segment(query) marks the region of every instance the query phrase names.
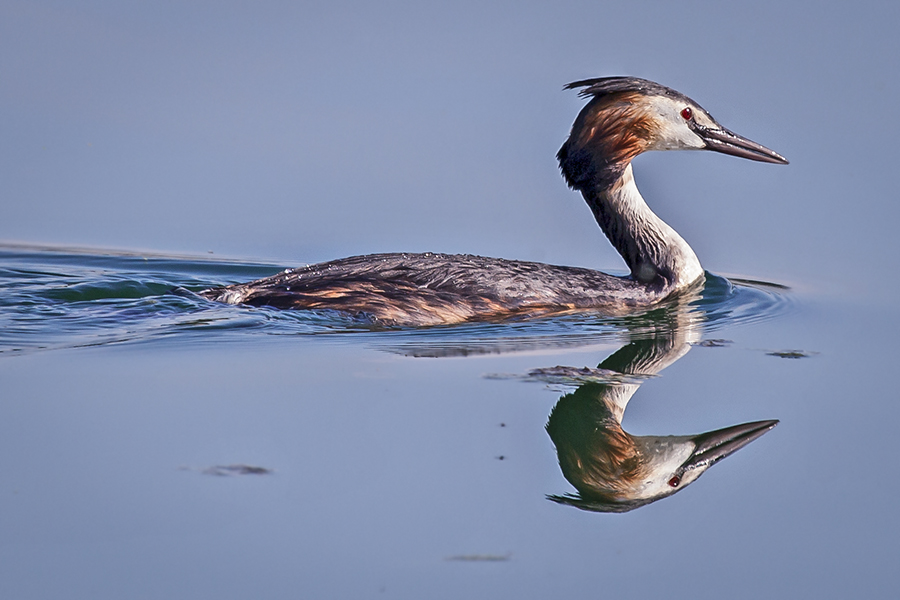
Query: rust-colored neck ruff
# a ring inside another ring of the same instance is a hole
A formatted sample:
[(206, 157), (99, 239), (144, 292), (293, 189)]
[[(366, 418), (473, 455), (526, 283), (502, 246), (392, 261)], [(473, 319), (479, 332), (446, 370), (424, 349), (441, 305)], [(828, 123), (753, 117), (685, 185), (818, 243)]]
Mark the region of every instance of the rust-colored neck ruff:
[(574, 122), (568, 139), (557, 154), (562, 171), (570, 187), (579, 190), (601, 186), (610, 186), (620, 178), (625, 168), (635, 156), (646, 150), (655, 133), (656, 125), (639, 102), (639, 93), (624, 93), (594, 99), (583, 108)]

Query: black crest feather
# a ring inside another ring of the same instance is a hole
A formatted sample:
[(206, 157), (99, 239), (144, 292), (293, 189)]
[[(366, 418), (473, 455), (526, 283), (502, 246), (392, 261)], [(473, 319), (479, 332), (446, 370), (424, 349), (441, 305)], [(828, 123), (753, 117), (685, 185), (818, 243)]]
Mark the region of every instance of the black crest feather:
[(565, 85), (563, 89), (567, 90), (571, 89), (584, 88), (579, 91), (579, 97), (596, 97), (625, 92), (636, 92), (646, 95), (654, 95), (686, 100), (694, 104), (697, 104), (677, 91), (652, 81), (634, 77), (620, 76), (612, 76), (614, 77), (595, 78), (576, 81)]

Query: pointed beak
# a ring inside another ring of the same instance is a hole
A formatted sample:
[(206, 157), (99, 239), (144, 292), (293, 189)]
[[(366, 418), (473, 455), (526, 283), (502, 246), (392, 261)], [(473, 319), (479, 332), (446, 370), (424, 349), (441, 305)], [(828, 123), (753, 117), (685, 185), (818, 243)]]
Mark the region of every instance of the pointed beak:
[(693, 438), (696, 448), (693, 454), (684, 464), (684, 468), (706, 468), (735, 452), (761, 436), (779, 424), (777, 419), (742, 424), (698, 435)]
[(706, 142), (706, 149), (745, 158), (756, 161), (779, 164), (788, 164), (788, 160), (777, 153), (759, 144), (725, 129), (708, 128), (697, 125), (693, 129)]

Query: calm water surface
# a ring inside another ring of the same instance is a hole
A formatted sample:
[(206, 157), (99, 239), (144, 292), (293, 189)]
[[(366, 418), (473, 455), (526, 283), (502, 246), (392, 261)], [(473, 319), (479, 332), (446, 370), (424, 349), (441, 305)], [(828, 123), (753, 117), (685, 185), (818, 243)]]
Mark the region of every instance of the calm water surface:
[[(0, 1), (0, 473), (0, 600), (395, 598), (409, 599), (654, 598), (898, 598), (900, 587), (897, 363), (900, 227), (897, 179), (900, 2), (641, 2), (266, 3), (193, 3)], [(565, 188), (554, 157), (584, 102), (563, 84), (617, 73), (648, 78), (693, 97), (727, 127), (784, 154), (792, 164), (781, 168), (709, 153), (649, 153), (635, 159), (635, 180), (653, 209), (688, 241), (708, 270), (782, 284), (789, 289), (710, 278), (703, 290), (650, 313), (614, 320), (586, 314), (512, 323), (383, 330), (347, 317), (216, 305), (191, 294), (207, 286), (249, 280), (302, 264), (372, 251), (462, 252), (596, 268), (622, 264), (577, 193)], [(670, 496), (625, 512), (598, 513), (621, 481), (608, 478), (654, 436), (689, 435), (769, 419), (780, 423)], [(172, 249), (193, 257), (10, 246), (15, 241), (86, 247)], [(214, 260), (207, 254), (275, 257), (273, 263)]]
[[(596, 597), (882, 597), (899, 584), (895, 423), (900, 411), (882, 381), (893, 365), (890, 311), (804, 295), (789, 288), (711, 277), (698, 293), (650, 313), (615, 320), (590, 314), (491, 325), (382, 330), (340, 315), (223, 306), (199, 299), (191, 291), (268, 275), (288, 266), (147, 255), (6, 247), (0, 250), (0, 593), (5, 598), (173, 598), (321, 597), (480, 598), (573, 595)], [(595, 512), (557, 460), (562, 441), (545, 430), (551, 411), (562, 420), (575, 397), (594, 407), (622, 389), (633, 395), (622, 425), (629, 436), (697, 434), (745, 422), (778, 419), (781, 423), (672, 496), (621, 514)]]

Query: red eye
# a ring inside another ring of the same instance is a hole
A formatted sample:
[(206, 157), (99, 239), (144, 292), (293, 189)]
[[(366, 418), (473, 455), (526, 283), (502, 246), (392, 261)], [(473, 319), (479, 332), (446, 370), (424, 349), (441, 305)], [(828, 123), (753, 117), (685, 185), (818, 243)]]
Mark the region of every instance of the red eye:
[(690, 107), (686, 107), (682, 109), (680, 113), (682, 117), (686, 120), (691, 120), (693, 116), (692, 110)]
[[(677, 475), (673, 477), (668, 481), (668, 485), (673, 488), (678, 486), (680, 484), (681, 478), (681, 477)], [(686, 109), (684, 110), (688, 110), (690, 109)], [(683, 115), (684, 111), (682, 111)]]

